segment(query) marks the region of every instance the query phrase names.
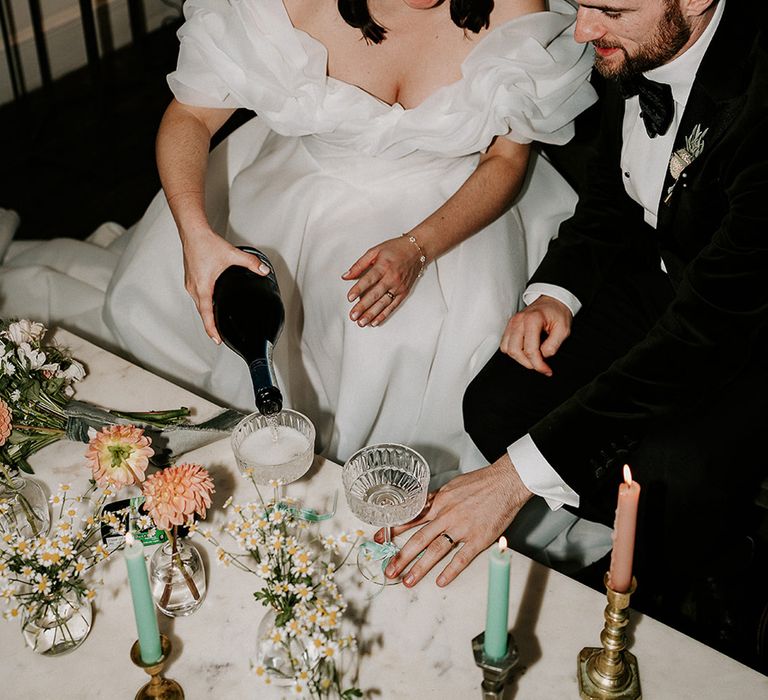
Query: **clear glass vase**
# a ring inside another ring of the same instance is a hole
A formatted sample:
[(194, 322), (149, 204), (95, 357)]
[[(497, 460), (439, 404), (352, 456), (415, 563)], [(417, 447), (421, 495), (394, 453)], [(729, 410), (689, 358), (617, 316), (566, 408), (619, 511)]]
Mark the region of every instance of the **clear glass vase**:
[(206, 594), (206, 578), (204, 564), (196, 546), (176, 536), (170, 541), (157, 548), (150, 561), (150, 578), (152, 594), (156, 605), (161, 612), (170, 617), (188, 616), (196, 611), (202, 604)]
[(7, 479), (0, 480), (0, 534), (17, 534), (25, 539), (42, 535), (47, 535), (50, 529), (50, 516), (47, 499), (41, 485), (35, 481), (16, 474)]
[(33, 615), (26, 614), (22, 620), (22, 632), (28, 646), (37, 653), (46, 656), (62, 655), (74, 650), (81, 645), (90, 631), (92, 623), (92, 606), (90, 601), (79, 598), (73, 590), (66, 593), (55, 595), (41, 605), (38, 611)]
[(257, 629), (256, 664), (263, 667), (273, 684), (281, 686), (289, 685), (294, 679), (298, 670), (298, 664), (313, 667), (319, 660), (319, 652), (304, 648), (294, 637), (288, 637), (286, 642), (274, 643), (273, 637), (277, 615), (273, 607), (269, 607), (263, 617)]

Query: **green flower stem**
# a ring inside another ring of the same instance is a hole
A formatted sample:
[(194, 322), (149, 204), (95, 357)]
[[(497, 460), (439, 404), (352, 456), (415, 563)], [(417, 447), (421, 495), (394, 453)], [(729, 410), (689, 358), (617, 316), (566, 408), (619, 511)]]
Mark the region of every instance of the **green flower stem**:
[[(32, 529), (33, 536), (37, 537), (41, 533), (37, 524), (33, 509), (24, 495), (17, 491), (16, 493), (16, 497), (23, 511), (28, 523)], [(2, 467), (3, 477), (7, 485), (13, 490), (12, 485), (12, 477), (10, 474), (6, 465), (0, 463), (1, 469)]]
[(64, 437), (65, 433), (63, 429), (40, 426), (33, 426), (22, 424), (15, 424), (14, 429), (24, 432), (27, 431), (37, 434), (54, 435), (58, 438)]
[[(172, 561), (178, 566), (193, 597), (196, 601), (200, 599), (200, 594), (194, 582), (185, 567), (178, 551), (177, 542), (178, 537), (177, 532), (177, 526), (165, 531), (171, 543), (172, 549)], [(160, 602), (160, 607), (163, 608), (167, 606), (172, 590), (172, 586), (171, 582), (166, 582)]]
[(138, 412), (126, 412), (110, 409), (109, 412), (116, 417), (147, 424), (151, 424), (158, 427), (162, 427), (175, 424), (181, 422), (192, 413), (188, 407), (181, 407), (176, 409), (158, 411)]

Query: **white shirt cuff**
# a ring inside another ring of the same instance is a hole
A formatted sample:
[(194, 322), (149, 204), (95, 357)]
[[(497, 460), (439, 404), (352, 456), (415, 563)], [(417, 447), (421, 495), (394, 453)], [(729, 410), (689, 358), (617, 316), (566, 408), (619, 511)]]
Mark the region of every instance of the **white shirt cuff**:
[(535, 283), (528, 286), (524, 292), (523, 296), (523, 300), (526, 305), (530, 305), (538, 298), (543, 295), (549, 296), (565, 304), (570, 310), (574, 317), (581, 308), (581, 304), (577, 297), (564, 288), (559, 286), (545, 283)]
[(560, 509), (564, 505), (579, 507), (579, 495), (564, 482), (540, 452), (529, 435), (525, 435), (508, 447), (507, 452), (518, 474), (526, 487), (533, 493), (543, 498), (552, 511)]

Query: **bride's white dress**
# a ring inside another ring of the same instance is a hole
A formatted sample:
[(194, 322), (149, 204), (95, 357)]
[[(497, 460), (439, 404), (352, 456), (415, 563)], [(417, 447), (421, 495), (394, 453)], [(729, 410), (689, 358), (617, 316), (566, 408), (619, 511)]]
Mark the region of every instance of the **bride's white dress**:
[[(430, 265), (400, 308), (381, 327), (360, 328), (348, 319), (346, 269), (371, 246), (407, 231), (445, 202), (473, 172), (481, 153), (497, 135), (519, 141), (566, 142), (572, 134), (571, 120), (595, 99), (585, 80), (593, 63), (591, 53), (572, 39), (573, 9), (563, 0), (552, 2), (557, 11), (524, 16), (487, 33), (464, 61), (460, 80), (437, 91), (415, 109), (386, 104), (363, 90), (326, 76), (327, 53), (320, 43), (292, 25), (281, 0), (187, 0), (178, 68), (168, 79), (180, 102), (211, 107), (249, 107), (259, 115), (233, 134), (212, 154), (206, 202), (213, 227), (234, 244), (251, 244), (265, 251), (275, 265), (286, 309), (286, 326), (276, 348), (275, 365), (287, 404), (307, 414), (317, 426), (320, 451), (341, 462), (362, 445), (383, 441), (405, 442), (423, 453), (435, 472), (483, 464), (462, 427), (461, 400), (466, 385), (496, 349), (507, 320), (518, 307), (522, 289), (562, 219), (572, 211), (576, 197), (546, 161), (535, 158), (522, 198), (507, 214)], [(245, 364), (234, 353), (209, 341), (183, 284), (182, 250), (173, 221), (161, 192), (133, 231), (109, 279), (102, 315), (114, 343), (152, 369), (235, 406), (249, 410), (254, 402)], [(0, 293), (8, 299), (8, 282), (2, 282)]]

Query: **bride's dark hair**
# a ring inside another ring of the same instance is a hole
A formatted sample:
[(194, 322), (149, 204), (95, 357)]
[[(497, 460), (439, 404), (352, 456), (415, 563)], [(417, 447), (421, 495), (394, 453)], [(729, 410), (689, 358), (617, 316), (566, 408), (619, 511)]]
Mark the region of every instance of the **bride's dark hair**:
[[(489, 18), (494, 6), (494, 0), (450, 0), (450, 12), (452, 20), (457, 26), (475, 33), (489, 26)], [(377, 23), (371, 16), (368, 6), (368, 0), (338, 0), (338, 9), (343, 19), (352, 27), (359, 28), (367, 41), (378, 44), (385, 38), (386, 29)]]

